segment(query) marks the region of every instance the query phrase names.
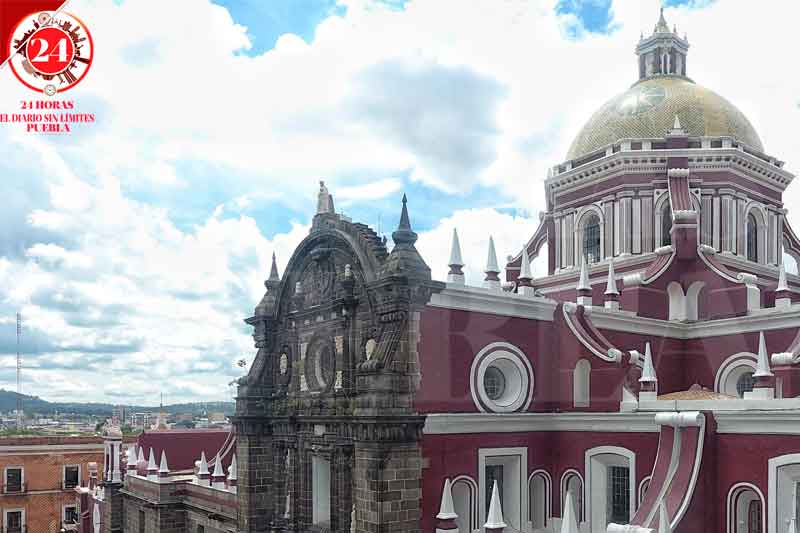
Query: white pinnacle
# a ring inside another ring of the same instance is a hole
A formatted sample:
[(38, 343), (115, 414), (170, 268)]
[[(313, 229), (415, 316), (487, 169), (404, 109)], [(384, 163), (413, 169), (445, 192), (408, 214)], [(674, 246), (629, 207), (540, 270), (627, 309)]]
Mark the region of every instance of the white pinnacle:
[(760, 377), (770, 377), (774, 375), (771, 371), (763, 331), (761, 331), (759, 339), (759, 348), (757, 360), (756, 370), (753, 376), (757, 378)]
[(499, 269), (497, 257), (493, 240), (493, 239), (490, 235), (489, 240), (489, 244), (485, 272), (490, 272), (499, 273)]
[(137, 464), (146, 462), (144, 455), (143, 448), (140, 446), (138, 446), (138, 451)]
[(230, 481), (238, 479), (237, 478), (237, 464), (236, 455), (233, 455), (231, 462), (229, 466), (228, 480)]
[(486, 522), (483, 527), (486, 529), (502, 529), (507, 527), (507, 524), (504, 522), (497, 484), (495, 479), (493, 486), (491, 500)]
[(208, 469), (208, 465), (204, 451), (201, 452), (201, 457), (199, 466), (198, 475), (208, 475), (209, 473)]
[(533, 277), (531, 272), (531, 268), (530, 261), (528, 256), (527, 249), (523, 249), (521, 262), (520, 273), (518, 277), (520, 279), (524, 279), (531, 280)]
[(619, 295), (619, 292), (616, 283), (613, 259), (609, 261), (608, 275), (607, 284), (605, 295)]
[(579, 279), (577, 287), (577, 291), (586, 290), (592, 290), (589, 282), (588, 267), (588, 262), (585, 257), (581, 262), (581, 267)]
[(134, 446), (129, 446), (127, 450), (127, 465), (130, 466), (135, 466), (137, 461), (136, 454)]
[(166, 455), (164, 450), (162, 450), (161, 458), (160, 462), (159, 473), (169, 473), (169, 470)]
[(224, 477), (224, 471), (223, 471), (221, 458), (218, 454), (215, 461), (215, 463), (214, 470), (212, 476), (216, 478), (220, 477)]
[(154, 452), (152, 448), (150, 448), (149, 458), (147, 467), (148, 471), (155, 470), (157, 469), (157, 465), (156, 467)]
[(779, 274), (778, 283), (776, 291), (788, 291), (788, 286), (786, 277), (785, 266), (781, 260), (779, 267)]
[(455, 265), (460, 267), (464, 266), (462, 258), (460, 243), (458, 236), (457, 231), (454, 227), (452, 237), (450, 257), (448, 265), (449, 266)]
[(652, 359), (650, 343), (647, 341), (645, 348), (645, 354), (643, 364), (642, 374), (639, 380), (640, 383), (651, 382), (657, 382), (657, 378)]
[(579, 528), (577, 522), (575, 509), (573, 507), (573, 499), (572, 490), (568, 489), (566, 496), (566, 502), (563, 509), (560, 533), (579, 533)]
[(675, 116), (673, 129), (676, 130), (681, 130), (683, 129), (681, 123), (677, 114)]
[(672, 533), (672, 529), (670, 524), (670, 520), (667, 512), (665, 503), (662, 498), (659, 508), (659, 524), (658, 533)]
[(439, 512), (436, 517), (439, 520), (453, 520), (459, 517), (454, 510), (454, 505), (452, 495), (450, 479), (448, 477), (445, 481), (442, 494)]

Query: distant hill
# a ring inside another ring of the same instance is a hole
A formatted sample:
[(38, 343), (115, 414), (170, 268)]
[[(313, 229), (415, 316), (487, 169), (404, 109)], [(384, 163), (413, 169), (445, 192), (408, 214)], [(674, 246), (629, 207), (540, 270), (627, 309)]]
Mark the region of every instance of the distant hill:
[[(101, 416), (111, 416), (115, 404), (101, 403), (57, 402), (49, 402), (36, 396), (22, 395), (23, 411), (27, 414), (49, 415), (57, 413), (62, 414), (71, 414)], [(222, 412), (229, 415), (234, 413), (235, 406), (234, 402), (196, 402), (165, 405), (164, 412), (170, 414), (182, 414), (189, 413), (198, 415), (208, 412)], [(18, 396), (16, 392), (0, 389), (0, 411), (7, 412), (15, 410)], [(146, 406), (124, 405), (127, 412), (153, 412), (158, 410), (159, 406)]]

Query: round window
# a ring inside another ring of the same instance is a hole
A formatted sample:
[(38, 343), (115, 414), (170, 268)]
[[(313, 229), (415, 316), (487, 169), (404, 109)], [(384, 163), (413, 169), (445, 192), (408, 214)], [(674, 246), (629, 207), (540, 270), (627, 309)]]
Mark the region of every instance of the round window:
[(738, 379), (736, 385), (736, 389), (738, 397), (742, 398), (745, 392), (750, 392), (753, 390), (755, 383), (754, 372), (746, 372), (741, 375)]
[(533, 369), (527, 356), (518, 348), (508, 343), (498, 342), (484, 347), (474, 358), (471, 370), (471, 394), (476, 407), (482, 412), (515, 412), (527, 409), (533, 397), (534, 376)]
[(486, 371), (484, 375), (484, 388), (489, 399), (496, 401), (497, 400), (502, 397), (506, 387), (506, 380), (501, 370), (494, 366), (490, 366)]

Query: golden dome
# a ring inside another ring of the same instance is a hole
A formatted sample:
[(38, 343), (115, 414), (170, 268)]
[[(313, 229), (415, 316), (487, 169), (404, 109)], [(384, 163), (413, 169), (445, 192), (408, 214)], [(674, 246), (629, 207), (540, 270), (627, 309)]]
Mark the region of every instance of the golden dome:
[(640, 81), (624, 93), (612, 99), (598, 110), (589, 120), (572, 143), (567, 156), (569, 161), (626, 138), (663, 138), (673, 126), (675, 115), (679, 117), (681, 126), (692, 136), (730, 136), (758, 151), (764, 152), (761, 140), (752, 125), (742, 112), (719, 95), (684, 78), (675, 76), (661, 76)]

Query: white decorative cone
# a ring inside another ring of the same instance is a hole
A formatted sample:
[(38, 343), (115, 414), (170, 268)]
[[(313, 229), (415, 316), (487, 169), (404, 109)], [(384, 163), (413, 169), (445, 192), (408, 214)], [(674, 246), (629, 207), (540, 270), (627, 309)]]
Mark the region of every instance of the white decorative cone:
[(520, 279), (533, 279), (530, 262), (527, 252), (527, 249), (523, 249), (521, 263), (520, 273), (518, 277)]
[(588, 262), (586, 258), (581, 259), (581, 267), (577, 290), (591, 290), (591, 286), (589, 282), (588, 266)]
[(567, 491), (566, 500), (562, 514), (562, 519), (560, 533), (579, 533), (579, 529), (576, 516), (576, 512), (573, 506), (573, 498), (571, 489)]
[(779, 266), (779, 277), (777, 286), (776, 291), (788, 291), (788, 286), (786, 276), (785, 267), (782, 261)]
[(483, 525), (484, 529), (504, 529), (508, 525), (504, 522), (497, 484), (495, 479), (493, 486), (492, 495), (489, 509), (486, 523)]
[(149, 458), (147, 467), (148, 471), (152, 470), (156, 470), (157, 468), (155, 460), (154, 452), (152, 448), (150, 448)]
[(770, 367), (769, 358), (765, 344), (765, 338), (762, 330), (759, 339), (759, 347), (756, 370), (753, 377), (771, 377), (773, 374)]
[(491, 236), (489, 238), (489, 242), (485, 272), (500, 272), (499, 268), (498, 263), (494, 242)]
[(453, 520), (459, 517), (454, 510), (454, 505), (452, 495), (450, 478), (445, 480), (441, 501), (439, 513), (437, 514), (436, 518), (440, 520)]
[(619, 295), (616, 283), (614, 267), (613, 260), (610, 260), (609, 263), (607, 283), (605, 294), (608, 295)]
[(163, 473), (168, 474), (169, 470), (166, 456), (165, 451), (162, 450), (161, 458), (160, 462), (159, 473)]
[(642, 375), (639, 380), (639, 382), (657, 382), (657, 378), (652, 359), (650, 344), (651, 343), (647, 342), (645, 348), (645, 354), (643, 364)]
[(463, 262), (462, 257), (460, 244), (457, 231), (454, 227), (452, 237), (450, 257), (448, 265), (454, 265), (463, 266)]
[(216, 456), (214, 470), (212, 476), (216, 478), (219, 477), (223, 477), (224, 475), (224, 471), (223, 471), (221, 459), (219, 455)]
[(144, 455), (143, 448), (140, 446), (138, 446), (138, 452), (137, 463), (142, 463), (146, 462)]
[(237, 480), (237, 464), (236, 455), (233, 455), (231, 462), (229, 466), (229, 470), (228, 479), (229, 481), (233, 480)]
[(201, 475), (208, 475), (209, 473), (208, 468), (208, 464), (205, 455), (204, 450), (202, 453), (201, 451), (201, 456), (198, 474)]

